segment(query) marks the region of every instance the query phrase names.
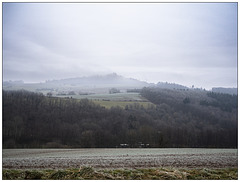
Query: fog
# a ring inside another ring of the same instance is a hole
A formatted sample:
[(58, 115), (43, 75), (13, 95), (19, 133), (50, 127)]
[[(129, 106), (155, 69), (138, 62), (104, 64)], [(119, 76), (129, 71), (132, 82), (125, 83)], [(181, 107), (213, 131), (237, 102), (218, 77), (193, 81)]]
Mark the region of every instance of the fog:
[(3, 80), (23, 80), (27, 82), (42, 82), (46, 80), (114, 73), (120, 75), (154, 83), (161, 81), (173, 82), (189, 86), (208, 88), (217, 86), (230, 87), (237, 87), (237, 3), (3, 3)]

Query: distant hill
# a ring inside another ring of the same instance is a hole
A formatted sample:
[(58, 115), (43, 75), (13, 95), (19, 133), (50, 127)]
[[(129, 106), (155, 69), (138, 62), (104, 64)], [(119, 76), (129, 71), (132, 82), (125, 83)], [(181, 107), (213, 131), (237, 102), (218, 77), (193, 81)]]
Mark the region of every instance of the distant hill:
[(159, 82), (155, 85), (159, 88), (172, 89), (190, 89), (188, 87), (174, 83), (163, 82)]
[(99, 75), (87, 77), (80, 77), (64, 79), (58, 80), (46, 81), (46, 84), (54, 84), (59, 85), (59, 84), (63, 85), (82, 86), (94, 87), (98, 88), (107, 87), (127, 87), (140, 88), (146, 86), (150, 86), (150, 84), (146, 82), (137, 80), (138, 79), (126, 78), (125, 77), (115, 74), (117, 73), (113, 73), (111, 74), (103, 75)]
[(23, 85), (24, 83), (25, 82), (21, 80), (13, 81), (9, 80), (11, 81), (3, 81), (3, 86), (7, 86), (16, 85)]
[(212, 87), (212, 92), (221, 93), (229, 94), (233, 95), (233, 94), (237, 95), (238, 93), (238, 89), (236, 88), (228, 88), (218, 87), (214, 87), (213, 89)]
[(98, 88), (109, 87), (113, 87), (120, 88), (118, 87), (125, 88), (133, 88), (154, 87), (169, 89), (190, 89), (187, 87), (179, 84), (173, 83), (163, 82), (159, 82), (156, 84), (146, 82), (131, 78), (127, 78), (122, 76), (115, 73), (111, 73), (113, 74), (102, 75), (98, 75), (87, 77), (82, 77), (70, 78), (58, 80), (46, 81), (46, 84), (65, 85), (65, 86), (69, 85), (74, 86), (84, 86)]
[[(35, 92), (41, 92), (45, 94), (48, 92), (52, 92), (61, 93), (62, 91), (67, 92), (71, 91), (91, 93), (108, 93), (109, 89), (114, 88), (127, 91), (128, 90), (133, 91), (138, 89), (142, 89), (144, 87), (154, 87), (164, 89), (188, 90), (189, 88), (180, 84), (164, 82), (159, 82), (156, 84), (138, 80), (137, 79), (129, 78), (124, 77), (115, 73), (104, 75), (97, 75), (85, 77), (66, 78), (57, 80), (49, 80), (43, 83), (24, 83), (24, 81), (3, 81), (3, 89), (6, 90), (22, 90), (22, 89)], [(237, 88), (225, 88), (219, 87), (211, 89), (213, 92), (222, 93), (233, 94), (237, 95)], [(196, 90), (198, 89), (193, 89)]]

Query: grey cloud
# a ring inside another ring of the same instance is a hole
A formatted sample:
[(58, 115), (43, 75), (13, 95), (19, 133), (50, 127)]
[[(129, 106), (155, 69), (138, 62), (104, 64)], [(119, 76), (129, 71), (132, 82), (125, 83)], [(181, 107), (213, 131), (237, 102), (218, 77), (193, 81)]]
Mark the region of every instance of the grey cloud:
[[(209, 85), (219, 82), (217, 76), (222, 79), (222, 85), (236, 85), (236, 72), (231, 71), (237, 67), (237, 3), (129, 3), (22, 3), (3, 3), (3, 79), (13, 79), (14, 75), (19, 78), (25, 79), (27, 74), (32, 75), (31, 69), (38, 74), (34, 77), (48, 79), (66, 76), (83, 76), (88, 74), (113, 72), (152, 82), (157, 82), (156, 77), (160, 81), (169, 81), (189, 84), (197, 81), (206, 80), (206, 76), (217, 79), (209, 79)], [(208, 73), (202, 70), (212, 70)], [(208, 84), (203, 82), (202, 87)]]

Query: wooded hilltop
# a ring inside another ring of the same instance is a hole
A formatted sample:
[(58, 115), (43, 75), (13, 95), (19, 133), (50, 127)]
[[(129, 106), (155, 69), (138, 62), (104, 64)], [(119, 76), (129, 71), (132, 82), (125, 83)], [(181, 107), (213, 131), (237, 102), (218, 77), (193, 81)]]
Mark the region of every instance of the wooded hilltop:
[(174, 90), (146, 87), (140, 90), (140, 95), (154, 104), (146, 108), (136, 103), (128, 105), (124, 108), (114, 107), (107, 109), (87, 99), (75, 99), (67, 98), (47, 97), (42, 94), (22, 90), (14, 91), (3, 91), (3, 148), (87, 148), (100, 147), (105, 148), (114, 147), (203, 147), (226, 148), (237, 148), (238, 123), (237, 114), (238, 100), (236, 95), (223, 94), (206, 91)]

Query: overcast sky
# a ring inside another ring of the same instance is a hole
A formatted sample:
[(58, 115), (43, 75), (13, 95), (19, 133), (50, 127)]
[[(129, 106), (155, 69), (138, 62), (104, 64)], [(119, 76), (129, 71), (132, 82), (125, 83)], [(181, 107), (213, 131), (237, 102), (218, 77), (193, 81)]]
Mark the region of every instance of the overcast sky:
[(231, 87), (237, 87), (237, 3), (3, 3), (3, 80), (23, 80), (27, 82), (36, 82), (55, 79), (86, 76), (98, 74), (106, 74), (114, 72), (120, 75), (154, 83), (167, 81), (189, 86), (202, 87), (207, 89), (218, 86)]

